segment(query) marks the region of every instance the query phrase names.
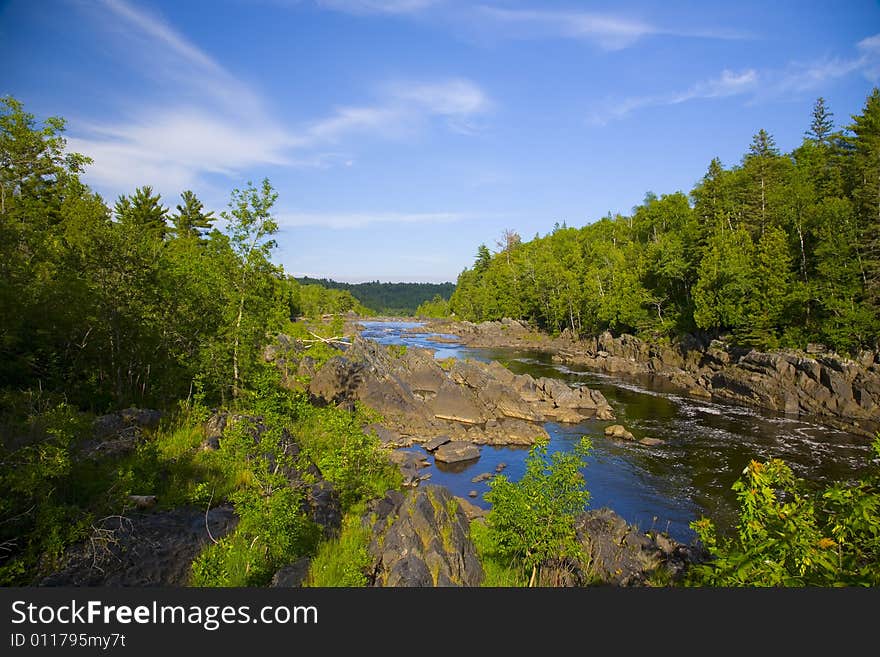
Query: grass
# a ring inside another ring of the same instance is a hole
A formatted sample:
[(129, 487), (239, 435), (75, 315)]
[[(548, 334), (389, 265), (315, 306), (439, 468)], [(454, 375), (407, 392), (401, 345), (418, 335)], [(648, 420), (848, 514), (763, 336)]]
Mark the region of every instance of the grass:
[(372, 561), (368, 549), (371, 538), (370, 530), (362, 524), (363, 504), (353, 509), (344, 517), (339, 535), (320, 544), (311, 563), (305, 586), (312, 587), (364, 587), (369, 585), (368, 569)]
[(505, 563), (499, 556), (491, 540), (488, 528), (482, 520), (477, 519), (470, 522), (470, 535), (484, 570), (484, 578), (481, 584), (482, 587), (525, 587), (529, 582), (524, 572)]

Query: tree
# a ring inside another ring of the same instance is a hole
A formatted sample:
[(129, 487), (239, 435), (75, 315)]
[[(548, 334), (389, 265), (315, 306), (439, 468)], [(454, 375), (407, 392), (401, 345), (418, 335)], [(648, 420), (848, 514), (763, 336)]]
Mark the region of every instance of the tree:
[(491, 263), (491, 253), (485, 244), (480, 244), (478, 248), (476, 260), (473, 269), (479, 275), (486, 271)]
[(743, 161), (743, 172), (746, 176), (747, 188), (743, 199), (743, 203), (746, 214), (746, 220), (755, 235), (763, 232), (768, 223), (770, 212), (768, 205), (773, 186), (778, 183), (780, 176), (780, 154), (771, 135), (761, 128), (754, 136), (748, 152)]
[(31, 202), (40, 198), (58, 196), (59, 186), (68, 176), (77, 176), (92, 159), (77, 153), (65, 153), (66, 140), (61, 136), (65, 129), (65, 121), (58, 117), (48, 117), (42, 128), (38, 127), (34, 115), (24, 111), (22, 103), (11, 96), (0, 98), (0, 216), (9, 213), (18, 201), (25, 200)]
[(159, 194), (153, 195), (151, 186), (138, 187), (132, 196), (121, 195), (117, 200), (114, 210), (118, 220), (123, 226), (143, 228), (151, 232), (159, 239), (164, 239), (167, 228), (166, 219), (168, 209), (161, 206)]
[(204, 213), (202, 203), (191, 190), (186, 190), (180, 194), (184, 204), (176, 206), (177, 214), (171, 216), (176, 237), (181, 238), (200, 238), (203, 231), (211, 231), (213, 218), (213, 211)]
[(810, 139), (816, 143), (822, 145), (828, 145), (834, 127), (833, 118), (833, 113), (828, 110), (823, 97), (819, 97), (816, 101), (813, 108), (810, 129), (804, 134)]
[(490, 537), (500, 556), (523, 568), (530, 576), (530, 587), (535, 585), (539, 569), (552, 559), (578, 559), (582, 556), (575, 530), (575, 520), (584, 510), (590, 498), (581, 470), (591, 449), (591, 442), (584, 436), (572, 452), (554, 452), (547, 461), (547, 442), (540, 442), (531, 449), (525, 462), (526, 470), (519, 482), (512, 482), (504, 475), (495, 476), (489, 483), (490, 490), (485, 497), (493, 506), (486, 519)]
[[(243, 323), (249, 300), (257, 301), (254, 293), (260, 286), (260, 277), (272, 273), (273, 269), (270, 263), (270, 254), (276, 243), (271, 237), (278, 229), (278, 225), (270, 212), (278, 196), (267, 179), (263, 179), (259, 190), (249, 181), (245, 189), (234, 189), (226, 211), (221, 212), (221, 216), (227, 223), (227, 231), (232, 249), (237, 259), (237, 273), (231, 282), (234, 290), (234, 314), (232, 333), (233, 396), (238, 397), (241, 391), (241, 352), (246, 334)], [(251, 327), (250, 337), (262, 335), (261, 327)], [(250, 347), (255, 347), (252, 341)]]
[(747, 315), (744, 332), (740, 334), (743, 342), (764, 348), (774, 348), (778, 346), (776, 331), (786, 323), (785, 313), (787, 300), (790, 294), (791, 274), (791, 259), (786, 234), (779, 228), (771, 226), (767, 228), (756, 246), (754, 281), (750, 293), (745, 302)]
[(732, 231), (719, 228), (709, 240), (706, 253), (700, 263), (697, 282), (694, 289), (694, 320), (699, 328), (716, 330), (743, 326), (747, 317), (746, 303), (752, 291), (753, 243), (749, 234), (742, 227)]

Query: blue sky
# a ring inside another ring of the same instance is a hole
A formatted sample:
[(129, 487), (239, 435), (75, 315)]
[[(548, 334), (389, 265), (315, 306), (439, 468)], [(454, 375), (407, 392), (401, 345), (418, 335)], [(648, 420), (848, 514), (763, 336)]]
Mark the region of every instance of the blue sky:
[(758, 129), (767, 129), (784, 152), (800, 144), (816, 97), (824, 96), (838, 125), (847, 125), (880, 80), (880, 2), (639, 2), (391, 0), (0, 0), (0, 95), (13, 94), (39, 119), (55, 114), (68, 120), (68, 148), (95, 158), (84, 179), (109, 202), (150, 184), (173, 210), (183, 189), (192, 189), (217, 214), (226, 207), (231, 189), (268, 177), (279, 194), (275, 213), (281, 225), (275, 259), (290, 273), (351, 281), (452, 281), (471, 263), (481, 242), (493, 249), (504, 230), (513, 228), (526, 239), (551, 231), (555, 222), (581, 227), (610, 213), (629, 213), (648, 193), (688, 192), (717, 155), (726, 167), (738, 163)]

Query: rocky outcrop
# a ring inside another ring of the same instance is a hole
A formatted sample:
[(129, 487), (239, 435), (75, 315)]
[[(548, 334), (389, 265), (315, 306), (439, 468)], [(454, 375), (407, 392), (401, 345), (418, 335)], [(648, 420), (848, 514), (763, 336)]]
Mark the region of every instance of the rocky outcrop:
[(231, 506), (220, 506), (212, 509), (206, 514), (204, 509), (181, 508), (163, 512), (108, 517), (94, 524), (89, 538), (67, 550), (62, 567), (56, 572), (36, 583), (41, 586), (127, 586), (142, 587), (165, 586), (180, 587), (189, 585), (192, 563), (213, 539), (218, 540), (233, 530), (239, 521)]
[(371, 572), (373, 586), (395, 587), (478, 586), (483, 578), (483, 572), (473, 544), (469, 537), (469, 520), (461, 504), (445, 487), (429, 485), (405, 493), (390, 491), (383, 499), (373, 503), (364, 520), (372, 533), (369, 551), (374, 560)]
[[(414, 348), (404, 349), (388, 347), (357, 337), (339, 355), (331, 359), (311, 377), (307, 389), (314, 402), (324, 404), (349, 405), (358, 401), (379, 412), (384, 418), (382, 425), (371, 427), (385, 444), (392, 447), (409, 446), (415, 443), (427, 443), (441, 436), (478, 445), (532, 445), (539, 439), (549, 438), (542, 423), (549, 420), (576, 423), (590, 418), (613, 419), (613, 411), (601, 393), (584, 387), (572, 387), (553, 379), (535, 379), (528, 375), (516, 375), (497, 362), (455, 361), (445, 368), (434, 359), (432, 350)], [(289, 352), (284, 352), (282, 367), (292, 368)]]
[(551, 353), (554, 361), (627, 376), (647, 376), (688, 394), (759, 407), (786, 414), (803, 416), (851, 432), (871, 437), (880, 429), (880, 353), (862, 352), (857, 359), (850, 359), (828, 352), (820, 345), (810, 345), (807, 352), (786, 351), (762, 352), (739, 347), (717, 340), (687, 335), (672, 343), (651, 343), (627, 334), (616, 336), (607, 331), (593, 338), (578, 340), (565, 330), (558, 338), (542, 334), (520, 321), (508, 320), (477, 323), (443, 321), (431, 323), (420, 330), (458, 335), (463, 343), (479, 347), (517, 347), (543, 350)]
[(128, 408), (98, 417), (94, 420), (92, 427), (92, 437), (80, 447), (80, 454), (86, 458), (95, 459), (103, 457), (119, 456), (130, 453), (136, 449), (139, 444), (158, 428), (162, 415), (160, 411), (149, 409)]
[(790, 351), (781, 351), (769, 353), (732, 347), (716, 340), (705, 342), (690, 338), (672, 346), (659, 347), (626, 335), (615, 338), (606, 332), (595, 339), (595, 344), (587, 341), (585, 350), (561, 350), (554, 357), (559, 361), (584, 365), (610, 372), (659, 376), (689, 393), (793, 415), (808, 416), (836, 427), (869, 436), (880, 428), (880, 364), (878, 356), (866, 353), (859, 362), (831, 354), (815, 355)]
[(703, 556), (693, 547), (678, 543), (664, 534), (639, 531), (610, 509), (604, 508), (586, 512), (579, 517), (576, 523), (577, 536), (587, 556), (586, 578), (589, 584), (599, 584), (619, 586), (642, 586), (652, 582), (666, 583), (679, 579), (685, 572), (688, 566), (700, 560)]

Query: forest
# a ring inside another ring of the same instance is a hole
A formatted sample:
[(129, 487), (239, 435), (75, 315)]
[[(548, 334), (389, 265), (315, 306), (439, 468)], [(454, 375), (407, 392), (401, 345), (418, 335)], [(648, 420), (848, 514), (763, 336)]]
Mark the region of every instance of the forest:
[(297, 281), (304, 285), (318, 285), (327, 289), (347, 291), (372, 314), (394, 316), (415, 316), (422, 304), (436, 300), (448, 300), (455, 288), (455, 283), (439, 283), (383, 282), (375, 281), (360, 283), (345, 283), (323, 278), (297, 277)]
[(697, 332), (730, 338), (734, 343), (766, 350), (781, 347), (805, 348), (815, 342), (844, 354), (877, 347), (880, 328), (880, 91), (875, 88), (868, 96), (862, 112), (841, 128), (836, 126), (833, 113), (821, 96), (806, 115), (804, 141), (790, 153), (780, 153), (771, 134), (761, 128), (754, 136), (740, 162), (725, 167), (718, 158), (712, 159), (704, 175), (690, 192), (648, 193), (630, 215), (608, 216), (579, 228), (556, 224), (551, 231), (526, 241), (514, 230), (505, 230), (496, 253), (480, 244), (473, 265), (460, 274), (449, 308), (457, 317), (473, 321), (496, 320), (506, 317), (529, 319), (551, 334), (567, 330), (579, 336), (595, 335), (606, 329), (662, 339)]

